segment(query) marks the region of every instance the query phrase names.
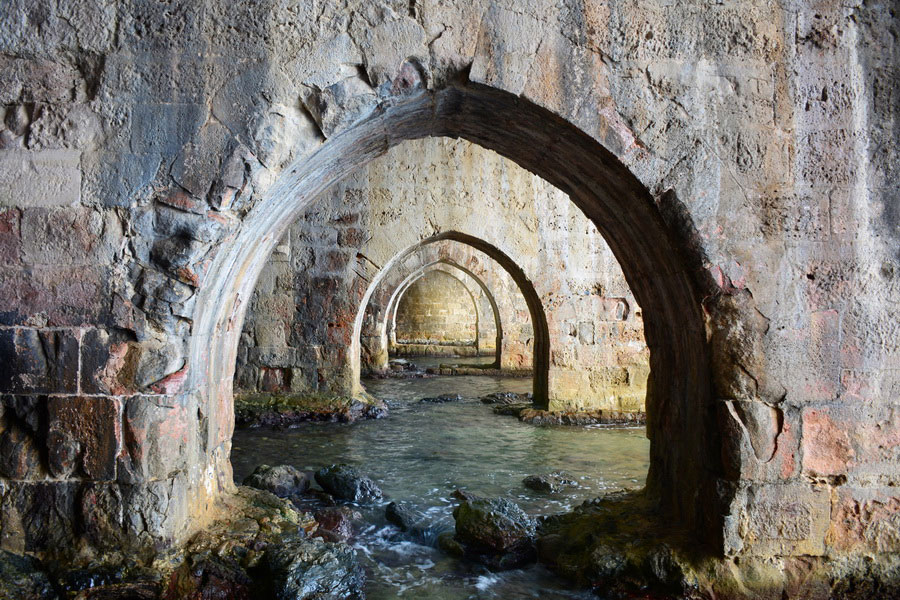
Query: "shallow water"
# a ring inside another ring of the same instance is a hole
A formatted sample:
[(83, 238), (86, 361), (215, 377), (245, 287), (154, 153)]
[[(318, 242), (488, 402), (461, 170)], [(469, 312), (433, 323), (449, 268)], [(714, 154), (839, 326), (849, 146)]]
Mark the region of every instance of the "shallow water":
[[(340, 462), (355, 465), (379, 483), (389, 500), (403, 501), (424, 512), (430, 535), (414, 540), (385, 521), (382, 506), (361, 509), (368, 525), (354, 540), (368, 573), (367, 595), (371, 599), (407, 598), (444, 600), (502, 598), (592, 598), (588, 593), (574, 590), (540, 566), (498, 573), (448, 557), (431, 545), (439, 532), (453, 529), (451, 492), (459, 488), (484, 496), (509, 496), (533, 516), (561, 512), (609, 490), (643, 485), (647, 470), (649, 445), (643, 428), (617, 429), (609, 428), (537, 427), (496, 415), (476, 398), (497, 391), (528, 392), (531, 388), (531, 379), (478, 376), (455, 376), (422, 379), (365, 381), (366, 390), (388, 402), (392, 411), (387, 419), (349, 424), (306, 424), (294, 430), (239, 430), (234, 433), (232, 461), (238, 483), (259, 464), (291, 464), (305, 471)], [(527, 490), (521, 482), (525, 476), (564, 469), (580, 483), (577, 488), (557, 495)], [(442, 404), (418, 403), (418, 399), (447, 393), (460, 394), (468, 400)]]

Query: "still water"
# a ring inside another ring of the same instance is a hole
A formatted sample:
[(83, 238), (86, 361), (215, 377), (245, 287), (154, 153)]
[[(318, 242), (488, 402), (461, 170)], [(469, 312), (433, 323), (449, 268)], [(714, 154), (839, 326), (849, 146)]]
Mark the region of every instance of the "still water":
[[(259, 464), (290, 464), (309, 471), (334, 463), (350, 463), (374, 479), (386, 493), (384, 502), (403, 501), (424, 513), (430, 535), (411, 537), (385, 521), (383, 506), (361, 508), (365, 522), (352, 542), (363, 559), (368, 574), (367, 597), (374, 600), (397, 598), (451, 600), (461, 599), (592, 598), (587, 592), (573, 590), (539, 565), (498, 573), (447, 556), (433, 546), (436, 534), (454, 528), (452, 492), (458, 488), (483, 496), (504, 496), (514, 500), (533, 516), (559, 513), (610, 490), (643, 485), (648, 466), (649, 445), (643, 428), (618, 429), (610, 428), (537, 427), (493, 414), (491, 409), (476, 398), (498, 391), (529, 392), (531, 379), (478, 376), (458, 376), (400, 380), (373, 380), (364, 382), (368, 391), (388, 402), (391, 412), (387, 419), (349, 424), (306, 424), (294, 430), (239, 430), (234, 433), (232, 461), (238, 483)], [(563, 469), (579, 482), (578, 487), (556, 494), (533, 491), (521, 485), (524, 477)], [(453, 393), (467, 399), (444, 404), (418, 403), (420, 398)]]

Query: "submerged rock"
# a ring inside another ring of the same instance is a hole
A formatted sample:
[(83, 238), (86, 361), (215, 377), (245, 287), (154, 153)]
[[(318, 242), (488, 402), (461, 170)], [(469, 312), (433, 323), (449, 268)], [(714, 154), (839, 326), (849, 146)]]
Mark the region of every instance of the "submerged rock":
[(46, 573), (41, 570), (39, 562), (31, 557), (23, 556), (0, 550), (0, 599), (21, 600), (42, 600), (56, 599), (57, 595)]
[(532, 475), (523, 479), (523, 485), (528, 488), (533, 490), (554, 493), (560, 492), (567, 487), (574, 487), (578, 484), (570, 475), (563, 471), (556, 471), (551, 473), (540, 475)]
[(536, 425), (562, 425), (581, 426), (602, 424), (615, 425), (643, 425), (647, 422), (645, 412), (633, 411), (597, 410), (591, 411), (550, 411), (535, 408), (531, 403), (511, 403), (505, 404), (495, 404), (493, 410), (495, 414), (517, 417), (520, 421)]
[(423, 398), (418, 401), (421, 403), (440, 403), (455, 402), (460, 401), (464, 398), (459, 394), (445, 394), (434, 397), (429, 397)]
[(280, 497), (288, 497), (302, 493), (308, 490), (310, 484), (309, 475), (289, 465), (268, 466), (264, 464), (257, 467), (253, 473), (244, 479), (243, 484), (244, 485), (268, 491)]
[(490, 405), (500, 405), (523, 404), (530, 405), (532, 400), (531, 398), (531, 394), (521, 394), (513, 392), (497, 392), (480, 397), (482, 403)]
[(331, 544), (318, 539), (306, 539), (298, 537), (290, 537), (283, 540), (281, 544), (269, 546), (260, 562), (256, 579), (261, 582), (269, 596), (261, 594), (255, 597), (271, 597), (280, 600), (364, 600), (365, 573), (357, 559), (356, 552), (349, 546), (342, 544)]
[(535, 544), (536, 522), (516, 504), (504, 498), (492, 499), (477, 498), (463, 501), (453, 512), (456, 523), (456, 539), (465, 549), (466, 555), (492, 568), (501, 569), (514, 568), (535, 560), (536, 556)]
[(385, 507), (385, 516), (388, 521), (401, 529), (401, 531), (409, 531), (413, 529), (420, 520), (420, 516), (413, 511), (410, 507), (403, 503), (391, 502)]
[(353, 422), (363, 419), (378, 419), (386, 417), (388, 413), (386, 403), (366, 395), (365, 401), (355, 398), (311, 394), (291, 395), (263, 395), (255, 394), (235, 397), (235, 423), (241, 427), (294, 427), (305, 422)]
[(324, 490), (336, 498), (349, 501), (361, 503), (375, 502), (382, 498), (382, 491), (374, 481), (358, 472), (355, 468), (345, 464), (336, 464), (319, 470), (315, 474), (315, 479)]

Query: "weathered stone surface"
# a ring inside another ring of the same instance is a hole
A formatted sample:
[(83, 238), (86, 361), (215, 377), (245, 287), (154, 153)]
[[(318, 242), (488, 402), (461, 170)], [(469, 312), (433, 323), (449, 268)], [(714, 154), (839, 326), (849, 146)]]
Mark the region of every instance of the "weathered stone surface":
[(48, 423), (47, 446), (50, 473), (56, 477), (81, 476), (99, 481), (116, 479), (116, 459), (121, 445), (120, 402), (109, 397), (77, 397), (48, 397), (47, 402)]
[(79, 202), (81, 195), (81, 172), (79, 168), (80, 155), (77, 151), (63, 150), (50, 150), (38, 152), (26, 152), (7, 150), (0, 150), (0, 206), (39, 207), (47, 207), (71, 205)]
[(2, 328), (0, 332), (0, 353), (5, 359), (0, 366), (0, 391), (16, 393), (77, 393), (78, 381), (79, 331), (75, 330), (42, 330), (30, 328)]

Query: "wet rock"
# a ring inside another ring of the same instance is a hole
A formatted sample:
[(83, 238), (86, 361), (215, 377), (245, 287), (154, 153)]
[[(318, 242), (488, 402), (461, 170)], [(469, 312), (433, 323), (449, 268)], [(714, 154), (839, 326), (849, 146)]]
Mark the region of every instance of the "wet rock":
[(492, 405), (531, 404), (531, 394), (521, 394), (513, 392), (497, 392), (480, 397), (480, 401), (485, 404)]
[(408, 505), (402, 503), (392, 502), (385, 507), (385, 516), (388, 521), (398, 527), (403, 531), (408, 531), (412, 530), (421, 517), (413, 511)]
[(349, 423), (365, 419), (379, 419), (388, 416), (388, 406), (380, 401), (374, 400), (367, 402), (352, 398), (309, 395), (248, 395), (235, 398), (235, 423), (241, 427), (264, 427), (289, 428), (305, 422), (338, 422)]
[(577, 483), (570, 475), (563, 471), (556, 471), (551, 473), (540, 475), (532, 475), (523, 479), (523, 485), (530, 489), (544, 492), (557, 493), (568, 487), (572, 487), (577, 486)]
[(355, 468), (345, 464), (336, 464), (319, 470), (315, 474), (315, 479), (324, 490), (336, 498), (361, 503), (367, 503), (377, 501), (382, 498), (382, 491), (374, 481), (358, 472)]
[(459, 394), (445, 394), (434, 397), (428, 397), (420, 399), (418, 403), (444, 403), (461, 401), (464, 398)]
[(455, 489), (450, 495), (454, 498), (461, 501), (472, 501), (480, 498), (476, 495), (460, 488)]
[(353, 522), (363, 519), (361, 514), (347, 507), (335, 507), (321, 509), (315, 513), (315, 519), (318, 524), (318, 528), (313, 536), (318, 537), (330, 542), (340, 542), (349, 540), (354, 535), (353, 526)]
[(289, 465), (268, 466), (264, 464), (257, 467), (251, 475), (244, 479), (242, 484), (271, 492), (280, 497), (287, 497), (303, 493), (308, 490), (310, 483), (308, 475)]
[(557, 425), (580, 426), (603, 424), (614, 425), (643, 425), (647, 422), (645, 412), (633, 411), (598, 410), (590, 411), (550, 411), (537, 409), (531, 404), (509, 403), (511, 404), (498, 404), (493, 407), (494, 414), (518, 417), (520, 421), (536, 425)]
[(172, 574), (166, 590), (162, 596), (163, 600), (174, 600), (182, 598), (220, 599), (248, 600), (257, 597), (254, 592), (254, 583), (243, 568), (232, 558), (213, 555), (198, 554), (189, 558)]
[(450, 556), (458, 558), (463, 558), (465, 555), (465, 549), (455, 538), (455, 533), (448, 531), (439, 535), (437, 539), (437, 544), (438, 548)]
[(0, 550), (0, 599), (19, 600), (35, 600), (54, 599), (58, 597), (47, 575), (41, 569), (37, 560), (27, 556), (23, 556)]
[(362, 600), (364, 596), (363, 588), (365, 580), (364, 570), (358, 562), (355, 551), (347, 545), (327, 543), (318, 539), (306, 539), (298, 537), (288, 537), (280, 545), (270, 545), (261, 560), (254, 579), (260, 583), (263, 593), (255, 597), (270, 597), (287, 600)]
[(478, 499), (463, 501), (453, 512), (456, 523), (456, 539), (465, 549), (466, 555), (492, 568), (499, 569), (514, 568), (535, 560), (536, 556), (535, 544), (536, 524), (518, 505), (504, 498), (497, 499)]

